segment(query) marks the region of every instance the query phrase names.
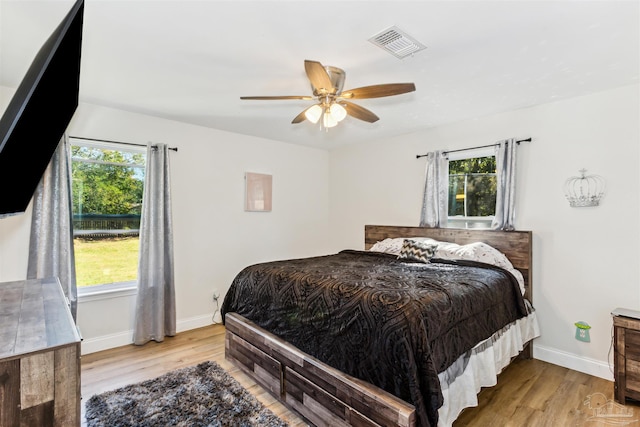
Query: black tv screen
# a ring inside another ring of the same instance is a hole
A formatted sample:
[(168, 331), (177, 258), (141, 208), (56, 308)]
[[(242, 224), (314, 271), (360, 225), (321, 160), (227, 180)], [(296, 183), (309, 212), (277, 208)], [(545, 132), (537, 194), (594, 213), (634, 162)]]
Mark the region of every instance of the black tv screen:
[(74, 114), (78, 104), (84, 4), (84, 0), (78, 0), (63, 20), (42, 46), (32, 62), (0, 120), (0, 217), (25, 212), (38, 184)]

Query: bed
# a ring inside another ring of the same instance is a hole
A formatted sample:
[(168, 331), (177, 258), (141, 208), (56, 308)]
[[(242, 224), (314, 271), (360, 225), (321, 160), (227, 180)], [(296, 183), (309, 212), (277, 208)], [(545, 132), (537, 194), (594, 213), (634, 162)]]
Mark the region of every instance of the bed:
[[(365, 250), (346, 250), (325, 256), (261, 263), (244, 268), (234, 279), (221, 309), (226, 328), (225, 355), (277, 398), (315, 425), (347, 425), (450, 426), (464, 408), (477, 404), (476, 396), (481, 387), (495, 385), (497, 376), (518, 353), (530, 358), (530, 341), (539, 334), (531, 299), (531, 232), (442, 229), (367, 225), (365, 229)], [(470, 250), (476, 258), (448, 254), (464, 254)]]

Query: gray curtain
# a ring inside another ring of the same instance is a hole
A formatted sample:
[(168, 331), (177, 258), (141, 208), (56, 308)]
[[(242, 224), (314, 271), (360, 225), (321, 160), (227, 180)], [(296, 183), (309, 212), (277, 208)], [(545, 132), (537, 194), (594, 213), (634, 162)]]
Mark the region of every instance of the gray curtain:
[(133, 340), (135, 345), (142, 345), (151, 340), (162, 342), (165, 336), (174, 336), (176, 331), (175, 287), (174, 278), (173, 239), (168, 146), (164, 144), (148, 145), (142, 212), (140, 228), (140, 253), (138, 273), (138, 292), (137, 296)]
[(27, 278), (31, 279), (53, 277), (58, 277), (62, 286), (64, 294), (69, 300), (72, 315), (75, 321), (77, 312), (77, 294), (75, 265), (73, 241), (73, 217), (72, 210), (70, 146), (66, 135), (64, 135), (57, 148), (34, 194), (33, 200)]
[(425, 173), (425, 183), (421, 213), (420, 226), (435, 228), (445, 227), (447, 223), (447, 205), (448, 181), (448, 160), (445, 154), (441, 151), (427, 153), (427, 161)]
[(515, 183), (516, 179), (516, 152), (517, 142), (513, 137), (512, 139), (501, 141), (497, 144), (496, 151), (497, 187), (495, 216), (492, 222), (492, 228), (500, 230), (509, 231), (514, 230), (515, 212), (516, 187)]

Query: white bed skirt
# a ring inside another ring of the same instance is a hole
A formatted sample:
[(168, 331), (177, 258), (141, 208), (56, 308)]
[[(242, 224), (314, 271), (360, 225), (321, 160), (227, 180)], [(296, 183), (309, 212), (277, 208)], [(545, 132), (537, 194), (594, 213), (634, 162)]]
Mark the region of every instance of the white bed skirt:
[(439, 378), (445, 402), (438, 412), (439, 416), (438, 427), (451, 427), (464, 408), (478, 406), (477, 396), (482, 387), (489, 387), (497, 385), (497, 375), (524, 349), (524, 344), (540, 335), (538, 322), (535, 310), (531, 314), (518, 320), (479, 344), (460, 358), (445, 371), (439, 374)]

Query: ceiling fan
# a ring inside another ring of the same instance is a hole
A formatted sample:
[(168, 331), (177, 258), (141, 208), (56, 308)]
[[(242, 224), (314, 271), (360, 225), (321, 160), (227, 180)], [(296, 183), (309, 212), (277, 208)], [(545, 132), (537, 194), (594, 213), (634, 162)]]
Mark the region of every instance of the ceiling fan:
[(378, 121), (379, 117), (369, 110), (349, 101), (355, 99), (377, 98), (397, 95), (415, 91), (415, 83), (396, 83), (372, 85), (343, 91), (343, 86), (346, 74), (342, 69), (331, 66), (324, 66), (318, 61), (305, 60), (305, 70), (313, 91), (313, 96), (242, 96), (241, 100), (313, 100), (317, 102), (304, 110), (292, 120), (292, 124), (301, 123), (306, 119), (313, 123), (317, 123), (322, 118), (322, 126), (327, 129), (335, 126), (348, 115), (360, 120), (372, 123)]

